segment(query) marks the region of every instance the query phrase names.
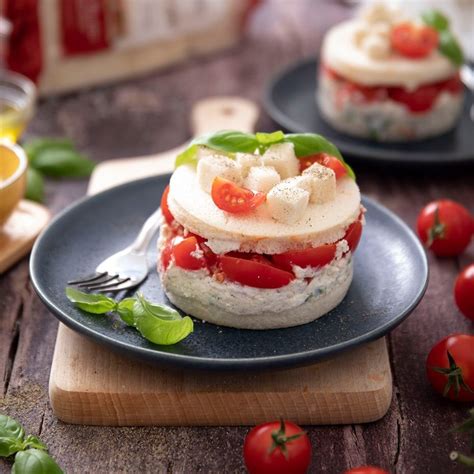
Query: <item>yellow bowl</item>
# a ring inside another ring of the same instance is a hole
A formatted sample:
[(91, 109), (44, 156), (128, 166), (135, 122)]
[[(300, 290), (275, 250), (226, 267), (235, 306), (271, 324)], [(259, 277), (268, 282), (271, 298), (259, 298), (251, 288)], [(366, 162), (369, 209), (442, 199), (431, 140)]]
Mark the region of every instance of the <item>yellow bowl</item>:
[(5, 141), (0, 141), (0, 227), (4, 224), (18, 203), (22, 198), (24, 194), (26, 186), (26, 181), (27, 159), (25, 152), (18, 146)]

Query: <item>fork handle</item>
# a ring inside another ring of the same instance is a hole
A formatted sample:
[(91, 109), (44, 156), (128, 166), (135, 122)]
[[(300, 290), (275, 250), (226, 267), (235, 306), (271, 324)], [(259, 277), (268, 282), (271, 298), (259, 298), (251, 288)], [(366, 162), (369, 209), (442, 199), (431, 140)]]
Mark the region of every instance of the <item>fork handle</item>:
[(140, 254), (145, 254), (153, 237), (161, 225), (163, 221), (163, 216), (160, 207), (154, 213), (149, 216), (143, 225), (135, 241), (131, 244), (130, 249), (134, 252)]

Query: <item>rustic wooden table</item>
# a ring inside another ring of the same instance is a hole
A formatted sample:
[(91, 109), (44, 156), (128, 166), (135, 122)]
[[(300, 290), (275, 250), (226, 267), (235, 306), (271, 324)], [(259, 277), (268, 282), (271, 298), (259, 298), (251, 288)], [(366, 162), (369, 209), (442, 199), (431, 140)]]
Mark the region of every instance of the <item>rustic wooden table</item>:
[[(246, 39), (239, 47), (213, 57), (197, 60), (140, 79), (41, 101), (37, 114), (29, 129), (31, 135), (66, 135), (95, 160), (146, 154), (172, 148), (188, 139), (188, 112), (193, 101), (211, 95), (241, 95), (259, 102), (267, 79), (282, 66), (317, 50), (325, 29), (351, 13), (337, 1), (281, 0), (262, 4), (252, 19)], [(28, 276), (28, 262), (26, 258), (0, 278), (0, 368), (2, 374), (0, 410), (20, 420), (29, 432), (40, 435), (62, 467), (68, 472), (243, 472), (242, 445), (247, 428), (111, 428), (67, 425), (54, 418), (48, 400), (48, 378), (58, 322), (34, 295)], [(453, 449), (467, 450), (467, 439), (448, 433), (449, 428), (462, 419), (468, 407), (447, 402), (434, 394), (427, 382), (424, 369), (426, 354), (435, 342), (449, 333), (472, 331), (472, 325), (456, 311), (452, 295), (453, 282), (458, 270), (474, 258), (473, 245), (460, 259), (439, 260), (430, 255), (430, 283), (425, 297), (413, 314), (388, 337), (393, 368), (394, 394), (390, 412), (379, 422), (366, 425), (323, 427), (307, 427), (314, 448), (312, 472), (342, 473), (347, 467), (369, 463), (382, 466), (393, 473), (430, 473), (467, 472), (449, 461), (448, 454)], [(452, 198), (472, 207), (474, 202), (473, 169), (432, 172), (428, 170), (396, 170), (392, 168), (368, 168), (354, 159), (350, 162), (356, 170), (362, 191), (395, 211), (413, 228), (418, 210), (429, 200), (441, 197)], [(85, 194), (86, 181), (48, 182), (47, 202), (54, 213)], [(271, 130), (274, 126), (263, 113), (258, 129)], [(0, 472), (9, 472), (9, 465), (0, 460)]]

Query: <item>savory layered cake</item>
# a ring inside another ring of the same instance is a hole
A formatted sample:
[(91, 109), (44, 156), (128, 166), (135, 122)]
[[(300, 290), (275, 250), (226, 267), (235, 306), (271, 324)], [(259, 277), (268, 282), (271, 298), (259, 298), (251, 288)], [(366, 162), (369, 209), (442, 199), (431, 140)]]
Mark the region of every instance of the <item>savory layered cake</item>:
[(439, 135), (454, 127), (462, 111), (463, 99), (463, 87), (459, 77), (459, 69), (463, 62), (463, 54), (446, 17), (438, 11), (428, 11), (418, 18), (407, 18), (401, 10), (380, 4), (375, 4), (360, 12), (358, 17), (334, 26), (325, 36), (322, 48), (317, 95), (317, 100), (322, 117), (336, 129), (351, 135), (383, 141), (402, 141), (420, 139)]
[(160, 231), (158, 267), (164, 290), (172, 303), (185, 312), (208, 322), (237, 328), (264, 329), (288, 327), (308, 323), (327, 313), (341, 302), (349, 288), (353, 274), (352, 255), (358, 244), (364, 222), (364, 216), (359, 189), (352, 171), (342, 158), (337, 148), (322, 137), (314, 134), (244, 134), (237, 132), (219, 132), (213, 135), (199, 138), (177, 159), (177, 167), (162, 198), (162, 211), (166, 222)]

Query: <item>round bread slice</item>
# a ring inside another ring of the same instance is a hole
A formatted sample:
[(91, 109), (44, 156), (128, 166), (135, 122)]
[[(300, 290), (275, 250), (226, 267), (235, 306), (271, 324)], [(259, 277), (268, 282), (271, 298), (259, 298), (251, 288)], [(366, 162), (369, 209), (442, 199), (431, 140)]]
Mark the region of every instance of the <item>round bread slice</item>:
[(336, 199), (323, 204), (309, 204), (302, 218), (297, 222), (290, 225), (275, 221), (270, 215), (265, 204), (252, 213), (242, 215), (230, 214), (219, 209), (214, 203), (211, 196), (198, 185), (195, 167), (185, 165), (176, 169), (171, 178), (168, 205), (171, 212), (177, 221), (192, 232), (207, 239), (208, 246), (216, 253), (224, 253), (236, 250), (264, 254), (275, 254), (295, 249), (302, 249), (338, 241), (343, 237), (348, 226), (357, 219), (360, 213), (360, 191), (355, 181), (347, 177), (337, 180)]

